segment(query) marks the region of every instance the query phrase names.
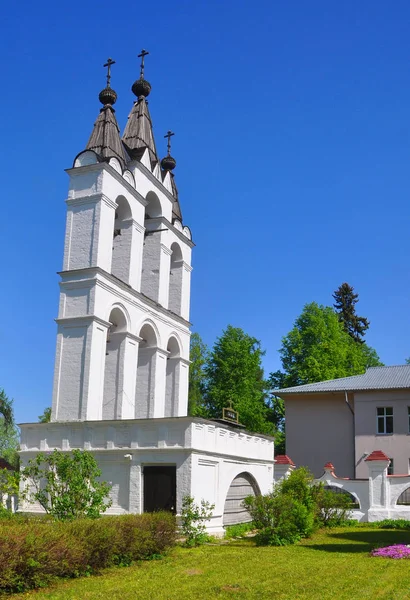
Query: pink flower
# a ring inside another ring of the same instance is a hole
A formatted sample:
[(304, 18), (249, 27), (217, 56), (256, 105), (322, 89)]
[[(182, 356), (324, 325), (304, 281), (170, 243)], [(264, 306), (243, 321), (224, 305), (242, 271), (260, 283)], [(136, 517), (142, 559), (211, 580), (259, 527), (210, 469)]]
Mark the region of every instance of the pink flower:
[(382, 548), (379, 548), (372, 551), (371, 555), (374, 556), (389, 558), (396, 559), (406, 558), (410, 558), (410, 547), (406, 545), (400, 544), (396, 544), (398, 545), (394, 545)]

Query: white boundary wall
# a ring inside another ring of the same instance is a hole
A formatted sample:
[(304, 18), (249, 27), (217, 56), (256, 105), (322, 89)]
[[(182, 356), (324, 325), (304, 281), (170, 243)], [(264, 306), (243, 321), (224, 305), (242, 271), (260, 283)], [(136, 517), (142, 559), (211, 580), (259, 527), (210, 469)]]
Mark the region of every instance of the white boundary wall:
[[(410, 487), (410, 475), (388, 475), (387, 472), (390, 461), (386, 455), (379, 451), (374, 451), (365, 459), (369, 472), (369, 479), (357, 479), (341, 478), (336, 475), (332, 463), (327, 463), (324, 468), (324, 474), (314, 481), (335, 488), (340, 488), (351, 494), (359, 504), (360, 508), (351, 511), (350, 518), (365, 522), (372, 522), (387, 519), (403, 519), (410, 520), (410, 506), (396, 504), (403, 492)], [(283, 477), (287, 477), (295, 467), (292, 461), (286, 457), (290, 461), (275, 465), (275, 481), (280, 481)]]

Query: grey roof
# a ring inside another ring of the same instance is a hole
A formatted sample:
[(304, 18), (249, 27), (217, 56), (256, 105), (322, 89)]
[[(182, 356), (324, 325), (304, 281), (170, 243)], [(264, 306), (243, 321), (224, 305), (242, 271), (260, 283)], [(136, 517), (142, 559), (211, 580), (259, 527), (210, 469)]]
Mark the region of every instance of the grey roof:
[(175, 182), (175, 178), (173, 173), (170, 173), (171, 179), (172, 193), (175, 199), (172, 210), (173, 214), (173, 217), (179, 219), (182, 223), (182, 214), (178, 197), (178, 190)]
[(125, 152), (120, 137), (120, 133), (114, 110), (111, 105), (105, 105), (100, 111), (100, 113), (94, 125), (94, 127), (86, 147), (87, 150), (92, 150), (106, 160), (113, 157), (118, 158), (123, 168), (126, 161)]
[(396, 366), (372, 367), (367, 369), (364, 374), (303, 385), (280, 389), (274, 391), (276, 395), (293, 394), (318, 393), (368, 390), (391, 389), (403, 389), (410, 388), (410, 365), (398, 365)]
[(158, 158), (154, 139), (151, 118), (145, 97), (141, 96), (134, 104), (129, 116), (122, 139), (127, 150), (131, 158), (140, 159), (145, 148), (148, 148), (152, 167), (158, 162)]

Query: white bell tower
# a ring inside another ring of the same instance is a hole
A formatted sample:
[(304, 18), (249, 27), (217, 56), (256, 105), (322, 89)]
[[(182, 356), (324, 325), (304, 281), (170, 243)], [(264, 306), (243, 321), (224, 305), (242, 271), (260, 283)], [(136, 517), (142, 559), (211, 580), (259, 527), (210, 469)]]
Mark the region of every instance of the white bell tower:
[(85, 150), (76, 157), (72, 168), (67, 171), (70, 179), (68, 198), (63, 270), (61, 274), (59, 314), (52, 411), (52, 421), (88, 421), (185, 416), (187, 412), (190, 324), (189, 313), (192, 239), (189, 228), (183, 225), (177, 190), (172, 171), (176, 164), (170, 153), (170, 138), (173, 132), (168, 132), (168, 155), (160, 162), (157, 155), (147, 101), (152, 86), (144, 79), (144, 56), (143, 52), (140, 77), (131, 87), (137, 98), (130, 113), (122, 140), (113, 107), (118, 96), (110, 85), (111, 58), (107, 62), (107, 86), (99, 95), (102, 107)]

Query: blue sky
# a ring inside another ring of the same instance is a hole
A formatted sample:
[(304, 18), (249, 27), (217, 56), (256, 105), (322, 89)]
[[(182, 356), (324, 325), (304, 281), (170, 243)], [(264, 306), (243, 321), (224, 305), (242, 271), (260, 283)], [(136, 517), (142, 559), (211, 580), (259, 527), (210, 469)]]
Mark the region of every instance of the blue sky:
[(167, 147), (162, 137), (169, 128), (175, 131), (173, 154), (178, 161), (176, 175), (185, 224), (191, 227), (195, 243), (190, 320), (209, 345), (229, 322), (260, 339), (266, 351), (265, 365), (267, 372), (278, 368), (280, 342), (307, 301), (332, 304), (332, 292), (345, 280), (361, 295), (357, 311), (372, 321), (367, 339), (386, 364), (401, 364), (410, 353), (409, 285), (410, 43), (410, 4), (402, 0), (389, 4), (379, 1), (331, 3), (327, 1), (270, 2), (261, 0), (123, 2), (79, 0), (23, 2), (3, 6), (0, 42), (3, 95), (0, 124), (1, 191), (1, 269), (0, 384), (14, 400), (17, 421), (33, 421), (51, 401), (58, 295), (58, 272), (61, 268), (68, 178), (64, 172), (85, 145), (99, 110), (98, 94), (105, 82), (103, 64), (109, 55), (117, 61), (112, 72), (112, 85), (119, 95), (116, 114), (122, 129), (132, 105), (131, 83), (139, 76), (137, 53), (147, 47), (146, 76), (152, 85), (150, 105), (158, 151), (163, 156)]

